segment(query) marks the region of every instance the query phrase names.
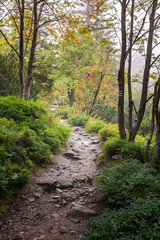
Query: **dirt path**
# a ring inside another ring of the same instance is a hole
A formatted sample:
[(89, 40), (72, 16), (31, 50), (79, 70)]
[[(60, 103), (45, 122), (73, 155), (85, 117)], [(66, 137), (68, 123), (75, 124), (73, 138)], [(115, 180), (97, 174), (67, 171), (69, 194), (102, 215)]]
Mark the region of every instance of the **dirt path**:
[(62, 156), (58, 155), (53, 157), (56, 165), (50, 166), (34, 176), (31, 182), (26, 187), (21, 194), (15, 201), (8, 211), (4, 219), (0, 221), (0, 240), (65, 240), (76, 240), (82, 234), (77, 230), (84, 229), (85, 221), (96, 214), (98, 210), (97, 203), (97, 196), (95, 187), (93, 183), (93, 178), (100, 173), (96, 166), (95, 161), (100, 148), (100, 143), (98, 138), (95, 134), (90, 135), (86, 134), (82, 128), (76, 127), (72, 129), (72, 135), (68, 142), (68, 147), (65, 151)]

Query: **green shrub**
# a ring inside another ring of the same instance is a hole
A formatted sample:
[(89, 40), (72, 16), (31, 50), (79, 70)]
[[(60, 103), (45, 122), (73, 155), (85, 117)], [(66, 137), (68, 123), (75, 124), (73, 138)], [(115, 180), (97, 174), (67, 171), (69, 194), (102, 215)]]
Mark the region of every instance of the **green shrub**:
[(129, 142), (126, 144), (121, 149), (121, 151), (120, 151), (123, 157), (123, 158), (127, 159), (131, 158), (136, 159), (139, 161), (144, 162), (145, 154), (145, 146), (139, 143)]
[(73, 110), (74, 112), (73, 108), (66, 106), (64, 107), (65, 106), (59, 107), (56, 109), (56, 114), (55, 112), (56, 116), (59, 116), (63, 119), (68, 119), (71, 114), (73, 114)]
[(26, 149), (26, 151), (28, 159), (29, 159), (35, 163), (43, 163), (51, 158), (51, 153), (49, 145), (43, 142), (37, 134), (36, 132), (28, 128), (24, 128), (22, 132), (20, 134), (20, 138), (18, 142), (17, 143), (18, 146), (21, 146)]
[(24, 100), (13, 96), (10, 96), (6, 97), (0, 98), (0, 116), (1, 118), (4, 117), (8, 119), (12, 118), (13, 119), (16, 121), (22, 121), (26, 119), (27, 117), (31, 117), (31, 116), (37, 119), (38, 118), (42, 116), (43, 114), (47, 114), (47, 111), (44, 106), (37, 102), (35, 102), (31, 100), (28, 102), (27, 102)]
[(103, 151), (106, 157), (110, 158), (114, 155), (119, 154), (121, 153), (121, 149), (126, 146), (127, 142), (126, 140), (116, 139), (112, 139), (108, 141), (106, 141), (103, 145)]
[(69, 116), (68, 120), (69, 124), (71, 124), (73, 126), (80, 126), (84, 127), (87, 122), (89, 118), (90, 117), (83, 113), (81, 114), (73, 115)]
[(100, 129), (101, 129), (106, 126), (106, 123), (105, 123), (101, 120), (94, 117), (95, 118), (89, 118), (89, 120), (87, 122), (85, 127), (88, 132), (98, 133)]
[(57, 124), (52, 128), (47, 128), (43, 131), (39, 131), (39, 135), (42, 140), (49, 145), (52, 152), (57, 153), (59, 152), (62, 146), (66, 141), (66, 140), (70, 135), (70, 129), (67, 127), (59, 125), (61, 124)]
[[(141, 162), (144, 162), (145, 154), (145, 147), (144, 145), (140, 143), (128, 142), (126, 140), (116, 139), (111, 139), (107, 141), (103, 144), (103, 151), (106, 157), (110, 158), (115, 155), (117, 154), (121, 154), (123, 158), (124, 159), (128, 159), (133, 158), (131, 159), (136, 159)], [(153, 151), (150, 148), (150, 155), (151, 155)]]
[(120, 208), (118, 211), (116, 210), (105, 209), (104, 213), (99, 217), (93, 219), (89, 221), (87, 225), (87, 229), (84, 233), (84, 237), (82, 237), (82, 240), (140, 240), (155, 240), (160, 239), (160, 200), (155, 198), (149, 198), (145, 202), (139, 203), (136, 199), (130, 207)]
[(3, 198), (10, 196), (13, 194), (13, 190), (16, 190), (22, 188), (23, 186), (27, 181), (30, 174), (29, 170), (26, 168), (24, 168), (21, 166), (8, 160), (2, 161), (1, 159), (0, 164), (0, 195), (1, 197), (0, 202), (1, 202)]
[(119, 133), (118, 124), (107, 124), (104, 128), (100, 129), (99, 134), (101, 136), (101, 140), (104, 141), (105, 141), (110, 137), (114, 137), (119, 138)]
[(67, 127), (61, 125), (40, 103), (31, 101), (25, 102), (24, 100), (9, 96), (9, 97), (0, 98), (0, 116), (4, 116), (0, 120), (0, 190), (1, 202), (7, 196), (11, 196), (15, 190), (14, 185), (17, 187), (24, 184), (27, 180), (29, 171), (36, 165), (42, 165), (47, 162), (51, 159), (51, 154), (56, 153), (60, 150), (62, 146), (66, 141), (70, 133), (70, 129)]
[(149, 165), (140, 163), (134, 160), (130, 160), (130, 162), (124, 161), (115, 166), (113, 166), (106, 168), (101, 176), (97, 178), (97, 183), (99, 191), (101, 196), (107, 203), (117, 205), (121, 205), (128, 204), (132, 199), (137, 198), (145, 199), (149, 195), (154, 196), (158, 196), (160, 193), (160, 176), (155, 169), (151, 168)]

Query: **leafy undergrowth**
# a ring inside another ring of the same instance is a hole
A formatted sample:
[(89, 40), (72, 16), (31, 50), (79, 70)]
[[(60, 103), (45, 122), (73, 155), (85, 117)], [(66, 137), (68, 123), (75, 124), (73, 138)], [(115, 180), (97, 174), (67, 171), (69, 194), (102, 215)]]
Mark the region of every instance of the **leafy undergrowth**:
[(84, 233), (82, 240), (140, 240), (155, 240), (160, 239), (160, 199), (154, 198), (147, 198), (145, 202), (141, 202), (134, 200), (129, 207), (120, 208), (119, 210), (111, 210), (107, 208), (101, 216), (97, 218), (92, 219), (87, 225), (87, 229)]
[(97, 179), (98, 188), (101, 196), (107, 204), (110, 204), (114, 206), (120, 206), (128, 204), (135, 198), (137, 199), (141, 199), (141, 202), (145, 200), (147, 196), (151, 196), (158, 197), (160, 193), (160, 174), (148, 164), (144, 164), (140, 163), (135, 160), (131, 160), (129, 161), (122, 161), (118, 164), (109, 167), (104, 169), (103, 174), (99, 177)]
[(104, 169), (103, 174), (97, 178), (97, 184), (100, 195), (106, 205), (106, 207), (101, 216), (91, 219), (87, 224), (85, 232), (83, 232), (82, 240), (107, 240), (112, 239), (119, 240), (117, 239), (126, 240), (130, 239), (137, 240), (147, 240), (154, 239), (152, 240), (160, 239), (160, 173), (148, 164), (144, 164), (134, 160), (130, 160), (128, 161), (121, 161), (116, 164), (111, 164), (111, 166)]
[(70, 134), (70, 128), (63, 126), (54, 118), (52, 116), (48, 110), (38, 102), (31, 101), (27, 102), (21, 99), (14, 97), (4, 97), (0, 99), (0, 197), (0, 204), (2, 204), (6, 199), (11, 198), (14, 193), (18, 190), (24, 186), (28, 179), (34, 166), (42, 166), (51, 160), (52, 154), (60, 152), (62, 147), (65, 143), (67, 139)]
[[(96, 181), (100, 197), (103, 201), (106, 207), (102, 215), (92, 219), (87, 224), (86, 229), (83, 233), (82, 240), (113, 240), (111, 239), (120, 240), (155, 240), (160, 239), (160, 174), (157, 170), (153, 169), (149, 163), (144, 164), (145, 140), (142, 136), (137, 136), (135, 142), (128, 142), (119, 138), (118, 124), (107, 124), (101, 120), (95, 117), (88, 117), (84, 114), (77, 114), (69, 113), (67, 117), (71, 125), (76, 126), (84, 126), (86, 130), (90, 133), (94, 132), (99, 134), (103, 144), (102, 147), (102, 152), (103, 164), (105, 167), (101, 176), (97, 177)], [(118, 161), (112, 159), (113, 155), (121, 156)], [(150, 159), (153, 154), (152, 146), (149, 151)]]
[(83, 113), (83, 114), (70, 115), (68, 119), (69, 124), (71, 124), (73, 126), (80, 126), (84, 127), (86, 124), (89, 118), (89, 116), (87, 116), (87, 115)]
[(91, 133), (93, 132), (94, 133), (98, 133), (99, 131), (100, 130), (106, 126), (106, 123), (103, 121), (95, 117), (91, 117), (91, 119), (90, 117), (85, 126), (85, 128), (86, 130)]

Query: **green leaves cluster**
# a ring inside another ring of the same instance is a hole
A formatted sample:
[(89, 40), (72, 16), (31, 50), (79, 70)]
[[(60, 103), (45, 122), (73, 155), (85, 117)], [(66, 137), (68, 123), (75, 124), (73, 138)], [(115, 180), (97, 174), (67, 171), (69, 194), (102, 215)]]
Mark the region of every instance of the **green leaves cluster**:
[(84, 127), (86, 124), (89, 118), (89, 116), (88, 116), (84, 113), (82, 114), (71, 115), (68, 119), (68, 122), (73, 126), (80, 126)]
[[(121, 154), (123, 159), (135, 159), (141, 162), (144, 162), (145, 156), (145, 146), (143, 141), (135, 143), (136, 142), (128, 142), (125, 140), (123, 140), (115, 138), (112, 138), (107, 141), (104, 142), (103, 147), (103, 151), (106, 158), (112, 158), (112, 156), (119, 154)], [(153, 154), (153, 150), (151, 147), (149, 150), (149, 155), (152, 156)], [(105, 137), (106, 134), (103, 131), (103, 128), (101, 132), (101, 136)], [(105, 132), (105, 128), (104, 130)], [(115, 134), (116, 136), (116, 133)]]
[(151, 240), (156, 240), (160, 238), (160, 200), (156, 198), (147, 198), (146, 202), (140, 202), (136, 200), (133, 201), (130, 207), (121, 208), (118, 210), (111, 210), (107, 208), (104, 212), (101, 217), (93, 219), (87, 224), (87, 229), (84, 234), (83, 240), (113, 240), (111, 239), (118, 240), (141, 240), (143, 239), (148, 240), (153, 239)]
[(106, 123), (102, 120), (99, 119), (95, 117), (91, 117), (86, 124), (85, 129), (89, 132), (91, 132), (98, 133), (100, 129), (101, 129), (106, 126)]
[(131, 200), (136, 199), (141, 199), (143, 202), (148, 195), (158, 197), (160, 192), (160, 176), (155, 169), (151, 168), (149, 165), (140, 163), (134, 160), (129, 161), (122, 162), (115, 166), (110, 167), (105, 169), (102, 175), (97, 180), (99, 190), (102, 197), (107, 203), (116, 205), (120, 205), (129, 204)]
[(130, 161), (123, 161), (116, 165), (112, 165), (104, 170), (102, 175), (97, 178), (97, 181), (99, 192), (107, 207), (101, 216), (94, 218), (87, 223), (87, 227), (82, 238), (84, 240), (100, 240), (105, 239), (126, 240), (130, 239), (135, 240), (141, 240), (143, 239), (148, 240), (152, 239), (155, 240), (160, 238), (160, 200), (159, 196), (160, 192), (160, 175), (158, 171), (154, 169), (148, 164), (143, 164), (131, 159)]
[(9, 195), (10, 196), (14, 191), (25, 183), (30, 174), (30, 170), (36, 165), (40, 166), (51, 160), (51, 154), (59, 152), (70, 134), (69, 128), (63, 126), (54, 118), (52, 116), (46, 108), (38, 102), (28, 101), (30, 102), (25, 102), (24, 100), (13, 97), (2, 97), (0, 100), (0, 167), (1, 171), (0, 176), (0, 194), (2, 199)]

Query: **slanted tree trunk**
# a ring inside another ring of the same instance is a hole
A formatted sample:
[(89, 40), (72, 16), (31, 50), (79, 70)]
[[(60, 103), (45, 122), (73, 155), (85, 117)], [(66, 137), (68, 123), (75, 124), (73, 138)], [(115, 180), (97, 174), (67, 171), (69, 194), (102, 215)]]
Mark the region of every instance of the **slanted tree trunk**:
[(134, 141), (135, 138), (138, 130), (142, 121), (144, 114), (147, 101), (148, 88), (149, 76), (151, 64), (152, 47), (153, 43), (153, 36), (155, 27), (154, 22), (155, 24), (155, 18), (158, 1), (159, 0), (154, 0), (152, 6), (152, 10), (150, 18), (149, 33), (147, 49), (147, 53), (146, 57), (144, 73), (143, 77), (143, 81), (141, 99), (140, 104), (135, 123), (130, 133), (130, 140), (133, 141)]
[(133, 25), (134, 19), (134, 8), (135, 2), (136, 1), (132, 0), (131, 13), (131, 25), (129, 41), (130, 47), (128, 63), (128, 94), (129, 110), (128, 122), (129, 132), (129, 141), (133, 140), (132, 139), (132, 125), (133, 119), (132, 121), (133, 107), (132, 90), (131, 81), (131, 75), (132, 59), (132, 52), (133, 36), (133, 27), (134, 23)]
[(68, 94), (70, 103), (70, 107), (74, 107), (73, 106), (75, 99), (75, 94), (74, 96), (75, 90), (73, 89), (69, 90), (68, 89)]
[(121, 29), (122, 43), (121, 54), (120, 65), (118, 75), (118, 85), (119, 89), (118, 104), (118, 115), (119, 131), (121, 139), (126, 139), (126, 134), (124, 124), (124, 79), (125, 66), (126, 56), (126, 6), (126, 0), (124, 0), (120, 2), (122, 11), (121, 12)]
[(94, 106), (97, 100), (98, 95), (100, 90), (103, 79), (105, 75), (104, 76), (101, 72), (101, 76), (99, 81), (98, 86), (95, 92), (92, 104), (91, 103), (90, 114), (89, 112), (90, 116), (93, 112)]
[(33, 65), (34, 62), (35, 52), (37, 41), (38, 28), (37, 13), (37, 0), (34, 0), (34, 27), (32, 43), (30, 54), (28, 66), (27, 75), (27, 79), (25, 89), (24, 99), (27, 101), (29, 100), (30, 93), (31, 89), (32, 81)]

